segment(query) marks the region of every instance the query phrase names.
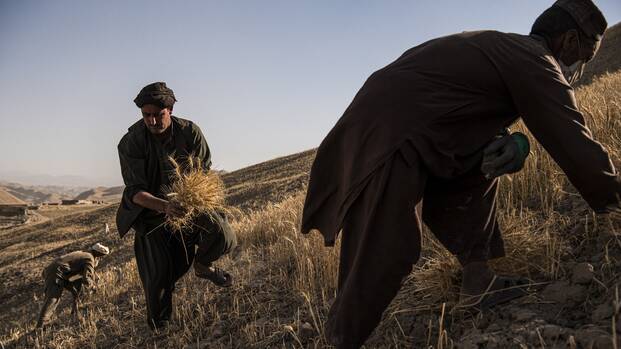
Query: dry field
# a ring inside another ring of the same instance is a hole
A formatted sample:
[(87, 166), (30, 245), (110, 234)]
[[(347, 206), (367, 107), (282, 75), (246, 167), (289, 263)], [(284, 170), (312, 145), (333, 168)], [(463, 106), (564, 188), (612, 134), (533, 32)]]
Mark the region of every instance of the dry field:
[[(224, 179), (229, 189), (229, 200), (242, 209), (233, 222), (241, 242), (241, 248), (221, 261), (220, 265), (236, 276), (234, 287), (222, 290), (188, 273), (178, 284), (174, 299), (176, 316), (169, 329), (157, 334), (150, 333), (145, 321), (145, 305), (133, 255), (133, 238), (118, 239), (114, 223), (115, 205), (69, 214), (36, 224), (0, 231), (0, 305), (0, 340), (3, 347), (28, 347), (74, 348), (93, 347), (144, 348), (324, 348), (323, 323), (335, 291), (338, 249), (324, 248), (319, 235), (303, 236), (298, 233), (306, 179), (314, 151), (308, 151), (227, 174)], [(621, 272), (621, 221), (592, 214), (555, 164), (537, 144), (525, 169), (518, 174), (502, 179), (500, 199), (500, 219), (506, 238), (508, 256), (495, 262), (498, 272), (527, 276), (533, 283), (530, 296), (482, 315), (472, 314), (455, 307), (456, 289), (460, 278), (456, 261), (427, 232), (423, 257), (407, 279), (401, 292), (386, 312), (382, 322), (366, 347), (504, 348), (611, 348), (621, 327), (619, 319), (619, 276)], [(40, 272), (49, 261), (65, 252), (85, 247), (97, 240), (112, 247), (112, 253), (98, 268), (99, 287), (96, 294), (84, 300), (82, 319), (70, 317), (66, 294), (55, 325), (47, 331), (33, 330), (41, 301), (42, 283)], [(595, 136), (609, 149), (618, 168), (621, 164), (621, 76), (621, 72), (598, 79), (578, 92), (579, 103)], [(111, 224), (112, 234), (104, 234), (104, 223)], [(584, 263), (594, 266), (592, 274)]]
[(43, 217), (49, 219), (53, 219), (70, 215), (78, 213), (84, 213), (96, 210), (103, 206), (99, 204), (89, 204), (87, 205), (42, 205), (38, 210), (34, 211)]

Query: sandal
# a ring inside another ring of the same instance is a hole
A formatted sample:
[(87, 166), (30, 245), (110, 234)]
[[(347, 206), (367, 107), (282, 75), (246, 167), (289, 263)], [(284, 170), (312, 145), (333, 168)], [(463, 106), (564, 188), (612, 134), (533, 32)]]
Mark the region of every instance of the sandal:
[(466, 297), (467, 299), (458, 307), (471, 307), (481, 311), (487, 310), (496, 306), (527, 295), (527, 291), (525, 290), (530, 284), (528, 279), (518, 277), (498, 276), (494, 276), (486, 290), (480, 295)]
[(199, 271), (195, 270), (195, 274), (197, 277), (207, 279), (211, 281), (216, 285), (222, 287), (228, 287), (232, 285), (232, 275), (222, 269), (218, 268), (219, 267), (212, 266), (203, 271)]

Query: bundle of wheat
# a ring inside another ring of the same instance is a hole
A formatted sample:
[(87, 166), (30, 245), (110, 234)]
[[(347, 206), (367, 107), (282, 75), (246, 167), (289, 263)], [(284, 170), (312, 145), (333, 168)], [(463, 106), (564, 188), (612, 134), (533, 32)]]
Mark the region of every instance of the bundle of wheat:
[(205, 171), (201, 160), (194, 156), (189, 156), (183, 165), (179, 164), (174, 158), (170, 157), (169, 160), (173, 165), (175, 170), (171, 181), (171, 185), (164, 189), (171, 203), (178, 204), (184, 211), (184, 215), (177, 217), (168, 216), (165, 223), (167, 227), (174, 231), (181, 231), (194, 225), (193, 221), (197, 216), (205, 214), (211, 216), (220, 213), (226, 213), (228, 210), (225, 200), (225, 187), (218, 173), (212, 170)]

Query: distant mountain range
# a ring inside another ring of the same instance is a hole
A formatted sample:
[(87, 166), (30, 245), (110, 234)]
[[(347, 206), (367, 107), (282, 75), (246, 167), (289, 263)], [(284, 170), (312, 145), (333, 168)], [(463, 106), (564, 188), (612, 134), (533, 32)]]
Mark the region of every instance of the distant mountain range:
[(25, 202), (31, 203), (56, 202), (62, 199), (71, 199), (84, 191), (90, 189), (87, 187), (73, 187), (53, 185), (24, 185), (19, 183), (4, 181), (0, 181), (0, 189)]
[(5, 188), (0, 187), (0, 205), (9, 205), (24, 204), (25, 202), (21, 200), (5, 190), (3, 189)]
[(98, 187), (94, 188), (82, 187), (54, 186), (26, 185), (12, 182), (0, 181), (0, 204), (4, 204), (15, 203), (15, 198), (20, 201), (34, 204), (38, 204), (46, 202), (57, 202), (64, 199), (92, 200), (110, 202), (120, 201), (124, 186), (108, 187)]
[(115, 187), (98, 187), (91, 189), (85, 191), (76, 196), (75, 199), (80, 200), (92, 200), (108, 202), (112, 202), (119, 201), (121, 198), (124, 186), (117, 186)]

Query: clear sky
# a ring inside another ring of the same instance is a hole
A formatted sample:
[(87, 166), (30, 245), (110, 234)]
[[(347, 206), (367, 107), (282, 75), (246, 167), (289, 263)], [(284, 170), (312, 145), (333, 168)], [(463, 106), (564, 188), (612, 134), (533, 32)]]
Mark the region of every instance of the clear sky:
[[(276, 157), (316, 147), (338, 119), (368, 75), (390, 62), (407, 49), (434, 37), (466, 30), (493, 29), (527, 34), (533, 21), (553, 1), (517, 0), (327, 1), (92, 1), (85, 0), (63, 1), (0, 0), (0, 179), (27, 180), (27, 175), (80, 176), (71, 181), (77, 185), (112, 185), (122, 183), (115, 146), (129, 125), (141, 117), (132, 101), (141, 87), (153, 81), (166, 81), (178, 98), (174, 114), (193, 120), (201, 126), (210, 146), (215, 167), (229, 171)], [(621, 0), (598, 0), (598, 4), (612, 25), (621, 21)]]

